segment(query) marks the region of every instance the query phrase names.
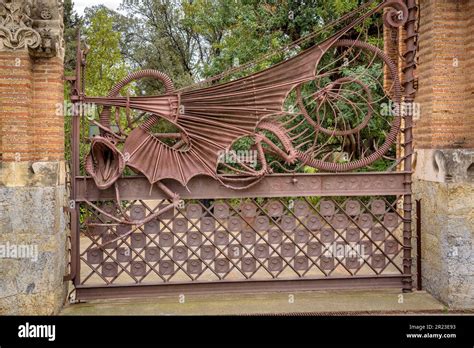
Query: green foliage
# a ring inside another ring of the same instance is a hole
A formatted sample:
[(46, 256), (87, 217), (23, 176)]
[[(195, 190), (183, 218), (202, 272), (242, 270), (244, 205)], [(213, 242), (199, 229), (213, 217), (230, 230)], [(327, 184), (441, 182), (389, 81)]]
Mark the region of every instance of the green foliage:
[[(183, 3), (185, 17), (183, 23), (210, 47), (210, 55), (205, 59), (198, 60), (197, 69), (198, 76), (212, 76), (232, 67), (244, 64), (261, 56), (284, 46), (320, 28), (360, 5), (360, 1), (356, 0), (291, 1), (281, 0), (247, 0), (239, 1), (217, 0), (213, 1), (205, 0), (198, 0)], [(264, 69), (284, 59), (285, 55), (280, 54), (264, 60), (243, 73), (234, 75), (234, 78), (256, 71)], [(329, 35), (332, 31), (321, 33), (318, 41)], [(369, 20), (364, 26), (370, 27), (371, 23)]]
[(113, 21), (111, 17), (105, 9), (101, 8), (91, 15), (89, 26), (86, 28), (85, 33), (90, 50), (87, 56), (86, 82), (86, 93), (89, 95), (106, 95), (113, 86), (127, 75), (127, 67), (122, 56), (120, 49), (120, 33), (113, 30)]
[[(64, 67), (65, 75), (68, 76), (74, 75), (74, 71), (76, 62), (76, 42), (77, 31), (81, 24), (81, 20), (77, 14), (73, 9), (74, 5), (72, 0), (64, 0), (64, 15), (63, 19), (64, 27), (65, 54), (64, 61)], [(71, 136), (70, 138), (71, 130), (71, 115), (65, 114), (64, 126), (65, 130), (65, 158), (68, 163), (71, 159)], [(65, 105), (70, 102), (69, 96), (70, 94), (70, 85), (65, 83), (64, 94)]]
[[(169, 75), (176, 87), (183, 87), (193, 82), (195, 54), (204, 50), (190, 28), (183, 24), (183, 8), (180, 1), (164, 0), (160, 1), (148, 0), (123, 0), (121, 7), (127, 14), (126, 18), (121, 18), (116, 22), (122, 33), (122, 52), (134, 69), (154, 69), (162, 71)], [(139, 83), (141, 92), (150, 93), (163, 90), (161, 84), (151, 80), (144, 80)]]
[(72, 75), (75, 68), (76, 54), (76, 37), (78, 28), (81, 26), (81, 19), (73, 9), (74, 5), (73, 0), (64, 0), (64, 15), (63, 19), (64, 27), (64, 39), (66, 48), (65, 50), (64, 67), (66, 75)]
[[(86, 81), (86, 93), (93, 96), (96, 95), (100, 96), (108, 94), (109, 91), (115, 84), (126, 76), (128, 72), (128, 68), (122, 56), (120, 48), (120, 34), (113, 27), (113, 18), (108, 10), (102, 7), (97, 7), (88, 11), (84, 20), (78, 18), (77, 14), (72, 11), (72, 4), (70, 0), (65, 8), (65, 15), (64, 19), (65, 31), (68, 35), (69, 39), (74, 45), (68, 43), (66, 50), (66, 58), (72, 57), (68, 67), (66, 63), (66, 74), (73, 75), (73, 70), (75, 67), (76, 35), (82, 24), (87, 24), (82, 33), (87, 37), (87, 43), (90, 48), (87, 58)], [(80, 131), (81, 136), (80, 151), (80, 158), (83, 159), (90, 149), (88, 143), (83, 140), (88, 138), (89, 130), (87, 122), (81, 122), (82, 127)], [(71, 123), (72, 115), (65, 113), (65, 124), (66, 160), (70, 161), (70, 143)], [(69, 103), (70, 85), (65, 85), (65, 101)], [(81, 161), (81, 170), (83, 170), (83, 164)]]

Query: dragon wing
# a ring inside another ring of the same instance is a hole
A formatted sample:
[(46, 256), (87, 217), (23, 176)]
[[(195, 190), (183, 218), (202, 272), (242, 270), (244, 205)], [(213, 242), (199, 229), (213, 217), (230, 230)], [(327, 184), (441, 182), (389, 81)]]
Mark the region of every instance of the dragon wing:
[[(127, 164), (144, 174), (151, 183), (168, 178), (177, 180), (185, 186), (191, 178), (197, 175), (205, 175), (216, 177), (219, 152), (228, 149), (236, 139), (248, 135), (254, 134), (261, 117), (283, 111), (283, 103), (289, 93), (296, 85), (314, 79), (316, 67), (321, 57), (339, 37), (332, 37), (321, 44), (314, 46), (290, 59), (265, 70), (231, 82), (185, 92), (179, 95), (181, 109), (174, 121), (185, 133), (189, 141), (189, 148), (185, 151), (173, 149), (156, 138), (144, 127), (137, 127), (128, 135), (123, 152), (129, 154)], [(144, 110), (142, 106), (131, 100), (129, 106)], [(167, 118), (173, 120), (171, 107)], [(166, 96), (154, 97), (161, 100)]]

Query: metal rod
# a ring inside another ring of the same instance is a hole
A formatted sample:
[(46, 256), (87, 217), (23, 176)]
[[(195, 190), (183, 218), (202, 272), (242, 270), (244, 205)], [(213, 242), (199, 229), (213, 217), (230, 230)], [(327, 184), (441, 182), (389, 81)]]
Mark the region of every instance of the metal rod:
[(422, 290), (422, 262), (421, 255), (422, 257), (421, 244), (421, 220), (422, 222), (421, 213), (421, 199), (417, 199), (419, 200), (416, 200), (416, 234), (417, 262), (417, 290)]
[(405, 25), (406, 35), (405, 43), (406, 49), (404, 56), (405, 64), (403, 68), (403, 76), (404, 98), (405, 105), (411, 106), (405, 108), (404, 129), (404, 148), (405, 152), (404, 171), (407, 173), (405, 179), (405, 187), (408, 193), (404, 195), (403, 212), (404, 210), (403, 237), (404, 244), (403, 259), (403, 264), (405, 277), (403, 285), (403, 292), (411, 292), (413, 287), (412, 270), (411, 240), (412, 238), (412, 194), (411, 196), (412, 187), (411, 176), (413, 147), (412, 130), (413, 104), (416, 91), (414, 87), (414, 77), (416, 44), (416, 30), (415, 25), (417, 18), (417, 13), (416, 0), (405, 0), (408, 10), (408, 19)]
[(79, 208), (76, 203), (77, 193), (77, 183), (76, 179), (80, 173), (80, 119), (81, 115), (78, 111), (83, 109), (77, 107), (77, 103), (81, 103), (82, 87), (82, 55), (80, 43), (80, 32), (78, 29), (77, 38), (76, 65), (76, 76), (72, 95), (72, 99), (74, 106), (72, 120), (72, 138), (71, 142), (72, 154), (71, 176), (72, 180), (71, 185), (71, 195), (69, 205), (71, 213), (71, 264), (70, 277), (76, 286), (80, 283), (79, 278), (80, 259), (79, 252), (80, 235), (79, 231), (80, 227), (79, 214), (80, 216)]
[(128, 297), (139, 297), (157, 295), (165, 295), (181, 293), (191, 294), (206, 293), (232, 293), (246, 291), (299, 291), (337, 289), (359, 289), (396, 288), (402, 285), (403, 275), (379, 275), (375, 276), (355, 276), (349, 277), (313, 278), (300, 278), (281, 280), (254, 280), (232, 281), (194, 282), (151, 284), (146, 285), (142, 284), (126, 286), (117, 285), (89, 286), (76, 286), (76, 296), (78, 300), (85, 300)]
[[(236, 191), (225, 187), (221, 185), (211, 177), (202, 176), (191, 179), (187, 186), (189, 191), (174, 180), (164, 179), (163, 183), (172, 191), (178, 193), (181, 199), (208, 199), (211, 191), (213, 199), (257, 197), (266, 197), (319, 196), (360, 196), (383, 195), (403, 195), (408, 193), (404, 183), (405, 177), (404, 172), (393, 172), (389, 173), (351, 173), (334, 175), (329, 173), (305, 174), (273, 174), (262, 179), (260, 183), (248, 189)], [(169, 197), (155, 185), (151, 189), (146, 177), (136, 177), (124, 177), (117, 180), (122, 200), (139, 199), (168, 199)], [(115, 199), (115, 192), (113, 188), (99, 190), (91, 177), (77, 177), (76, 181), (77, 187), (77, 201), (111, 200)]]

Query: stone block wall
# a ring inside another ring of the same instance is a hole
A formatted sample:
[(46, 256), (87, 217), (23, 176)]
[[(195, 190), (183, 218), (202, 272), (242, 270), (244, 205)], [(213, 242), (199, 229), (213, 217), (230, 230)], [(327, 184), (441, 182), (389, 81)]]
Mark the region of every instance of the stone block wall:
[[(62, 2), (55, 0), (42, 1), (18, 1), (0, 13), (0, 314), (56, 314), (64, 302), (67, 290), (63, 278), (67, 271), (67, 232), (64, 209), (66, 205), (64, 151), (64, 118), (62, 114), (63, 94)], [(14, 39), (21, 27), (21, 35)], [(14, 11), (18, 11), (23, 16), (17, 16)]]
[[(414, 191), (417, 198), (421, 199), (422, 205), (422, 267), (424, 288), (451, 307), (456, 308), (474, 308), (474, 179), (468, 177), (466, 169), (474, 162), (474, 150), (445, 150), (427, 150), (420, 152), (414, 181)], [(425, 168), (432, 168), (423, 172), (419, 165)]]
[(1, 164), (0, 171), (0, 314), (53, 314), (58, 312), (64, 302), (67, 290), (63, 278), (67, 271), (67, 248), (66, 241), (67, 231), (63, 206), (65, 206), (64, 167), (62, 162), (38, 162), (20, 161)]

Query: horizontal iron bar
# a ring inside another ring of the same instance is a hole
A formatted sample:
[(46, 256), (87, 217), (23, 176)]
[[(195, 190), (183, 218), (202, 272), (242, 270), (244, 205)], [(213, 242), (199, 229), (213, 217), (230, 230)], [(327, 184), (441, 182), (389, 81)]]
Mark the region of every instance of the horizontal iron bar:
[[(225, 187), (211, 177), (201, 176), (191, 179), (187, 186), (188, 190), (176, 181), (167, 179), (162, 181), (171, 191), (176, 192), (184, 199), (215, 199), (257, 197), (285, 197), (308, 196), (358, 196), (381, 195), (399, 195), (408, 194), (405, 183), (405, 172), (371, 173), (343, 173), (289, 174), (275, 174), (267, 176), (260, 182), (246, 190), (234, 190)], [(146, 178), (141, 176), (119, 178), (118, 183), (121, 199), (129, 200), (134, 199), (165, 199), (169, 198), (155, 184), (150, 191), (150, 184)], [(76, 177), (77, 193), (76, 201), (109, 200), (115, 198), (114, 187), (99, 191), (91, 177)]]
[(269, 291), (276, 291), (280, 292), (293, 291), (327, 290), (330, 289), (355, 289), (402, 288), (404, 275), (379, 275), (374, 276), (335, 277), (321, 278), (300, 278), (284, 280), (256, 280), (234, 281), (195, 282), (179, 283), (168, 283), (148, 285), (146, 284), (130, 285), (86, 286), (76, 286), (76, 299), (84, 301), (98, 299), (141, 297), (165, 295), (211, 293), (236, 293), (249, 291), (253, 292), (258, 291), (264, 292)]

